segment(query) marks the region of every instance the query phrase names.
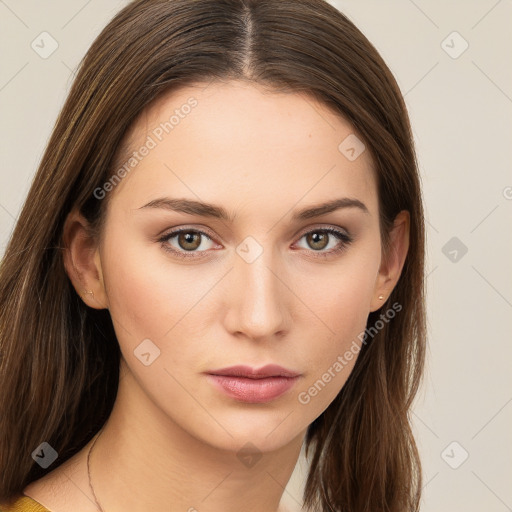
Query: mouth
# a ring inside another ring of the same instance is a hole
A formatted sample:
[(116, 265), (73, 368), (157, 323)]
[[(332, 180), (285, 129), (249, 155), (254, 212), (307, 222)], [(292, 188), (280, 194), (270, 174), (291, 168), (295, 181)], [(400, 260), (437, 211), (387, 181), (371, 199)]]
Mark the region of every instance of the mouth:
[(217, 390), (230, 397), (238, 401), (248, 403), (263, 403), (271, 401), (282, 395), (291, 389), (299, 378), (300, 374), (277, 365), (268, 365), (258, 369), (254, 369), (248, 366), (239, 366), (241, 365), (206, 372), (207, 377)]
[(300, 375), (299, 373), (274, 364), (269, 364), (261, 368), (257, 369), (244, 365), (240, 365), (207, 371), (208, 374), (221, 376), (242, 377), (255, 379), (259, 379), (273, 377), (296, 377)]

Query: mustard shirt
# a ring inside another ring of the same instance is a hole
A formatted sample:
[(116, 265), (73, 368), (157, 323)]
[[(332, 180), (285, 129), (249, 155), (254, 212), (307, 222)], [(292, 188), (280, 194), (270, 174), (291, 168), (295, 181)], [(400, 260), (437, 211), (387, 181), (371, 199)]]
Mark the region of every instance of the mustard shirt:
[(49, 510), (36, 501), (26, 495), (21, 496), (8, 507), (4, 505), (0, 505), (0, 512), (50, 512)]

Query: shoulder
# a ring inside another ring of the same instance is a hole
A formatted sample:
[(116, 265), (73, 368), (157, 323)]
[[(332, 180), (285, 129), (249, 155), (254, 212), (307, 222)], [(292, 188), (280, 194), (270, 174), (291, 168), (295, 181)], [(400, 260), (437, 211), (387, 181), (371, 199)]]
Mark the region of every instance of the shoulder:
[(0, 504), (0, 512), (51, 512), (38, 502), (28, 496), (21, 495), (13, 501), (8, 505)]
[(11, 507), (17, 506), (17, 508), (4, 508), (0, 503), (0, 512), (73, 512), (77, 510), (81, 512), (96, 512), (97, 510), (90, 497), (82, 490), (88, 488), (89, 483), (87, 469), (83, 453), (79, 452), (42, 477), (28, 484), (22, 491), (20, 498), (27, 498), (19, 503), (14, 503)]

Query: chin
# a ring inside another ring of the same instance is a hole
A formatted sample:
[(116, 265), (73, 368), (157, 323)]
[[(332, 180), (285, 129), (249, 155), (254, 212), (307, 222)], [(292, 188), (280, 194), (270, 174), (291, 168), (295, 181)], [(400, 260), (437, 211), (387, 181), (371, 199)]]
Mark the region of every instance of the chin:
[(287, 411), (279, 413), (274, 410), (267, 410), (264, 414), (260, 414), (256, 417), (238, 410), (231, 414), (211, 414), (217, 419), (218, 423), (212, 419), (206, 424), (202, 423), (196, 434), (202, 441), (219, 449), (232, 451), (237, 453), (242, 449), (264, 453), (275, 451), (292, 442), (299, 436), (304, 434), (307, 424), (298, 421), (294, 414)]

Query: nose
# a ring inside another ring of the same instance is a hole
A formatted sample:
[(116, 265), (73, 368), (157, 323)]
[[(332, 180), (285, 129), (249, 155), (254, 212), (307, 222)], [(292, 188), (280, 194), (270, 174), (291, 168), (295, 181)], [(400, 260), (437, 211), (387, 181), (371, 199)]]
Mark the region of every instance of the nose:
[(225, 290), (228, 295), (225, 302), (228, 307), (225, 318), (225, 327), (231, 334), (261, 341), (265, 339), (271, 340), (283, 335), (290, 325), (290, 319), (291, 293), (278, 274), (284, 275), (281, 269), (273, 257), (271, 249), (266, 249), (255, 261), (249, 262), (235, 254), (234, 267), (230, 274), (229, 281)]

